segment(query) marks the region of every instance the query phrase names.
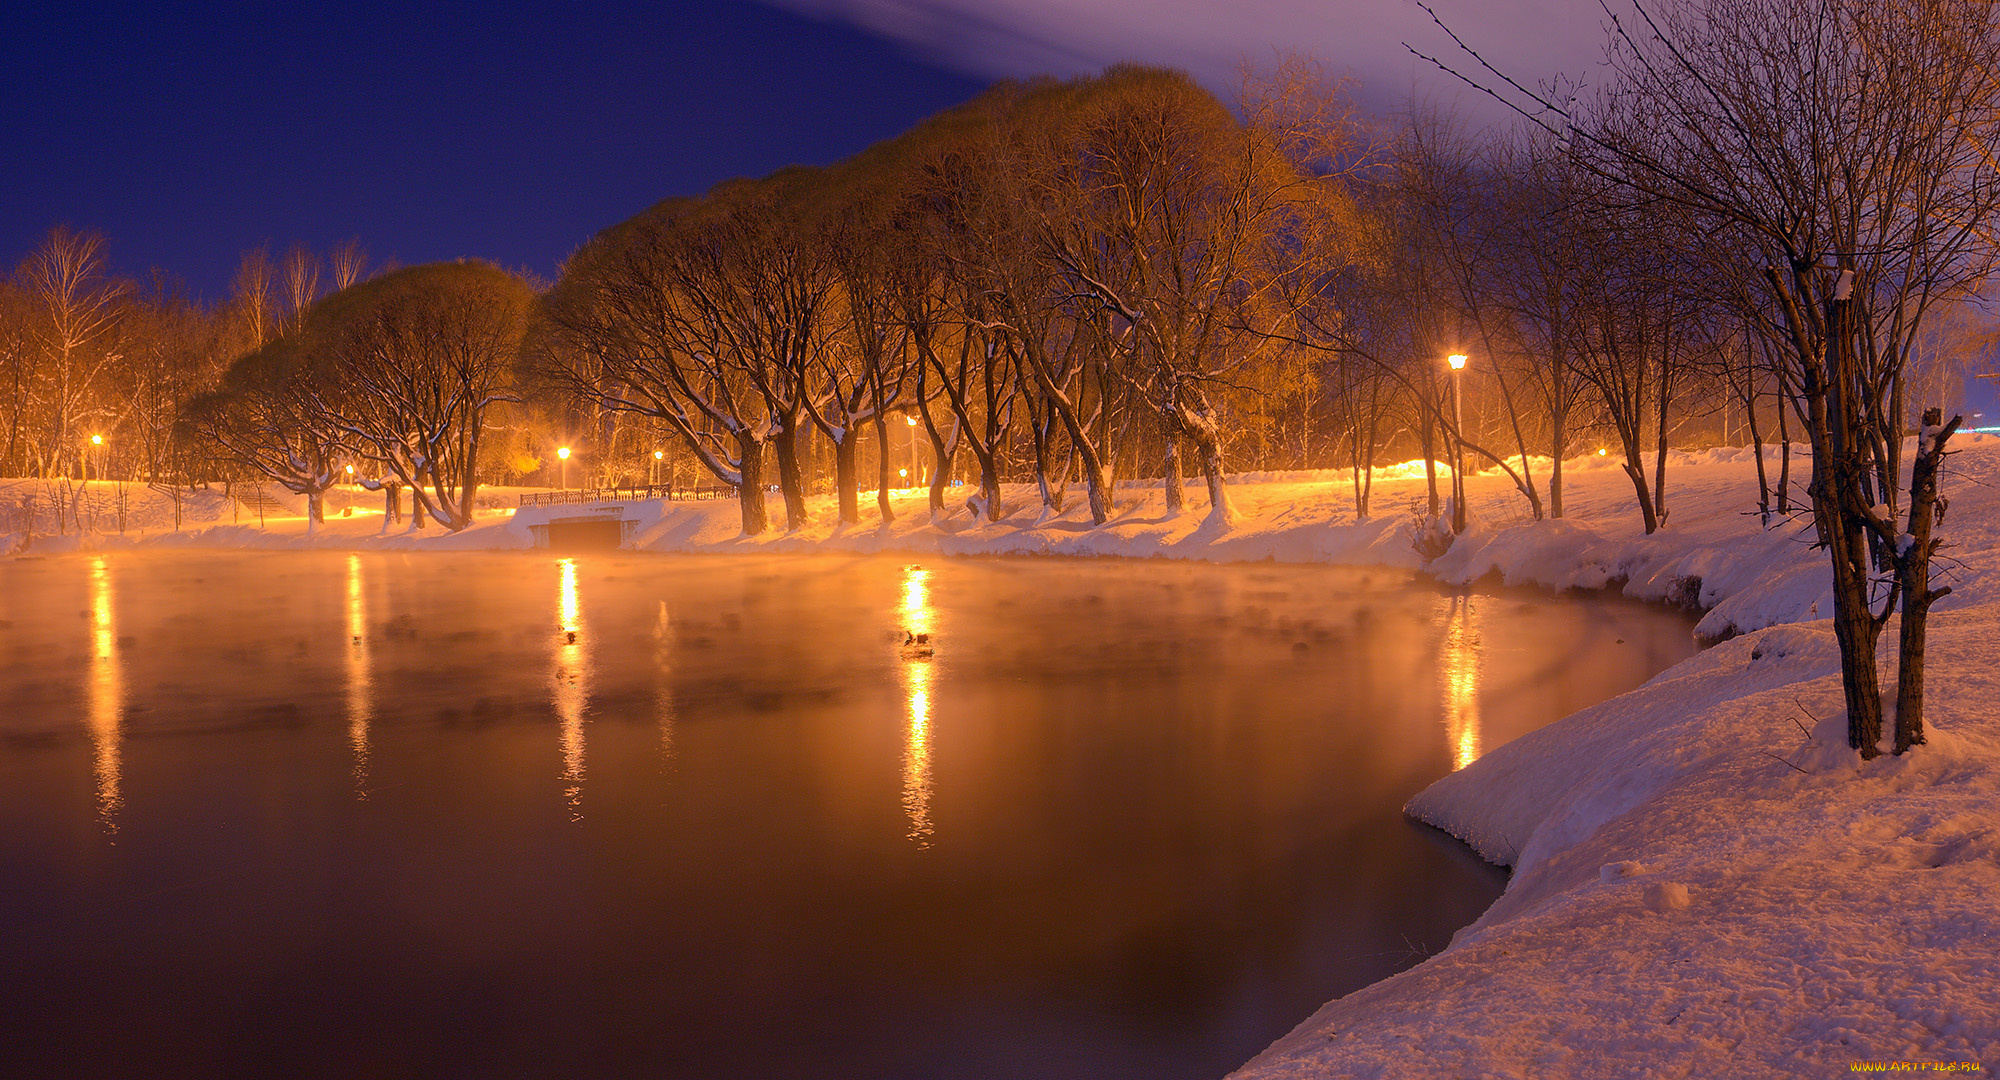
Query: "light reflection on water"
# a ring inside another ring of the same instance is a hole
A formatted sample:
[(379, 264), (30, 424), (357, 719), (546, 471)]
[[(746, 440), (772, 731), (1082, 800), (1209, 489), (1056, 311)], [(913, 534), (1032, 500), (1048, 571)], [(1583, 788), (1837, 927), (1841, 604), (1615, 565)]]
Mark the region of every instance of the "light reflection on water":
[(346, 653), (346, 689), (348, 738), (353, 758), (352, 771), (355, 795), (358, 800), (366, 800), (368, 793), (370, 742), (370, 722), (374, 707), (373, 674), (368, 633), (363, 558), (357, 553), (349, 553), (346, 562), (346, 627), (348, 642)]
[(122, 803), (122, 713), (125, 706), (124, 674), (118, 651), (118, 639), (113, 602), (113, 581), (104, 557), (93, 558), (90, 573), (91, 658), (90, 662), (88, 726), (94, 750), (98, 816), (107, 834), (118, 832), (118, 816)]
[(1479, 635), (1479, 623), (1473, 596), (1455, 592), (1448, 598), (1443, 618), (1443, 632), (1439, 664), (1443, 684), (1444, 720), (1455, 772), (1471, 764), (1483, 754), (1479, 701), (1481, 667), (1484, 662)]
[(590, 693), (588, 649), (578, 585), (577, 565), (573, 558), (565, 558), (558, 561), (560, 576), (557, 607), (558, 632), (556, 637), (551, 678), (553, 687), (552, 699), (560, 721), (564, 792), (573, 820), (581, 820), (586, 751), (584, 723)]
[[(907, 701), (908, 715), (902, 765), (903, 792), (902, 802), (910, 823), (909, 838), (920, 847), (929, 848), (935, 828), (931, 820), (932, 779), (931, 748), (931, 696), (935, 668), (931, 647), (904, 645), (900, 673)], [(930, 594), (928, 570), (914, 565), (904, 568), (903, 593), (899, 611), (906, 637), (921, 634), (928, 636), (938, 632)]]

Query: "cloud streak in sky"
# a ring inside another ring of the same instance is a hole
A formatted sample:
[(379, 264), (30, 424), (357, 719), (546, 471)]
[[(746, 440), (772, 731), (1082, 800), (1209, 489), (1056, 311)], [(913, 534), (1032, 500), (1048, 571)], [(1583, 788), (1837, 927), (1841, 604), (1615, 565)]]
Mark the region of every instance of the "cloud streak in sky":
[[(1334, 72), (1358, 76), (1364, 103), (1377, 110), (1397, 107), (1412, 93), (1462, 101), (1469, 115), (1488, 122), (1501, 116), (1497, 107), (1410, 54), (1404, 43), (1468, 71), (1473, 64), (1412, 0), (765, 0), (814, 17), (848, 22), (897, 41), (940, 64), (985, 77), (1085, 74), (1122, 60), (1183, 67), (1220, 94), (1232, 91), (1243, 62), (1266, 66), (1281, 53), (1299, 52), (1317, 56)], [(1586, 75), (1601, 57), (1603, 11), (1595, 0), (1438, 0), (1432, 5), (1459, 36), (1502, 70), (1529, 86), (1561, 74)]]

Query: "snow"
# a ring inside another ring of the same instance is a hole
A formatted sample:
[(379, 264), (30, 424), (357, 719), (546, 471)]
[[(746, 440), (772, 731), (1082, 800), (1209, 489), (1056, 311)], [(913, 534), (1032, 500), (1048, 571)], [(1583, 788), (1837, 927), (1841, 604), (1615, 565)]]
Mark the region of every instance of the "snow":
[[(1424, 569), (1443, 580), (1596, 589), (1706, 610), (1697, 632), (1718, 643), (1633, 691), (1499, 747), (1420, 793), (1407, 809), (1514, 870), (1506, 894), (1444, 951), (1407, 971), (1328, 1004), (1236, 1074), (1246, 1080), (1334, 1077), (1822, 1076), (1877, 1062), (2000, 1066), (2000, 811), (2000, 545), (2000, 438), (1958, 435), (1941, 481), (1952, 505), (1937, 579), (1955, 590), (1937, 604), (1930, 632), (1926, 745), (1865, 763), (1847, 746), (1828, 572), (1806, 516), (1759, 525), (1753, 456), (1740, 448), (1674, 454), (1668, 470), (1670, 525), (1643, 536), (1628, 481), (1612, 460), (1591, 455), (1565, 463), (1565, 519), (1535, 522), (1503, 473), (1467, 477), (1471, 530)], [(1377, 474), (1373, 518), (1356, 523), (1346, 472), (1238, 475), (1233, 523), (1192, 512), (1170, 516), (1157, 489), (1121, 485), (1113, 522), (1093, 527), (1080, 485), (1064, 514), (1046, 514), (1030, 486), (1006, 486), (1003, 521), (976, 521), (963, 507), (969, 488), (947, 493), (951, 512), (932, 520), (922, 491), (895, 492), (896, 523), (881, 526), (865, 492), (863, 524), (839, 527), (830, 498), (812, 499), (812, 524), (745, 538), (735, 501), (627, 504), (643, 550), (709, 552), (830, 549), (938, 554), (1058, 554), (1423, 566), (1414, 546), (1424, 485), (1420, 463)], [(529, 525), (578, 507), (488, 511), (464, 533), (382, 527), (379, 496), (336, 490), (323, 526), (309, 536), (299, 513), (262, 521), (207, 492), (188, 500), (177, 532), (160, 493), (129, 485), (127, 532), (110, 531), (100, 500), (113, 485), (93, 483), (85, 514), (98, 522), (85, 536), (34, 534), (32, 553), (130, 545), (486, 549), (530, 547)], [(20, 549), (28, 496), (47, 514), (47, 482), (0, 480), (0, 552)], [(1884, 632), (1884, 688), (1893, 695), (1893, 624)], [(1794, 483), (1802, 488), (1809, 463), (1794, 462)]]

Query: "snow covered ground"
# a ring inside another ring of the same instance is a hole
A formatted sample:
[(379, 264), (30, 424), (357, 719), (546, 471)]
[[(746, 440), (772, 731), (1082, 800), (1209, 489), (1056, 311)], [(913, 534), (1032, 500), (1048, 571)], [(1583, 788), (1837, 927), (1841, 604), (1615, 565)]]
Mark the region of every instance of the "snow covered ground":
[[(1755, 513), (1755, 463), (1740, 449), (1676, 456), (1668, 471), (1668, 527), (1643, 537), (1625, 475), (1597, 457), (1567, 462), (1566, 519), (1534, 523), (1504, 475), (1468, 478), (1474, 528), (1427, 570), (1450, 583), (1490, 579), (1555, 588), (1617, 588), (1634, 597), (1706, 608), (1699, 632), (1723, 642), (1629, 693), (1496, 749), (1420, 794), (1409, 810), (1516, 869), (1505, 896), (1439, 956), (1327, 1006), (1241, 1070), (1239, 1077), (1436, 1077), (1817, 1076), (1901, 1065), (1896, 1071), (1971, 1071), (2000, 1061), (2000, 592), (2000, 438), (1965, 436), (1947, 466), (1946, 597), (1932, 620), (1927, 746), (1865, 765), (1846, 746), (1827, 568), (1803, 516), (1764, 530)], [(931, 522), (920, 491), (897, 494), (895, 524), (876, 524), (872, 494), (863, 496), (864, 525), (838, 528), (830, 502), (816, 499), (812, 526), (743, 538), (734, 502), (632, 504), (637, 548), (660, 551), (841, 550), (971, 554), (1045, 553), (1421, 566), (1411, 542), (1411, 511), (1424, 492), (1418, 472), (1377, 476), (1373, 520), (1356, 525), (1345, 473), (1245, 476), (1232, 491), (1241, 520), (1228, 528), (1206, 521), (1200, 487), (1189, 486), (1189, 513), (1170, 518), (1156, 489), (1125, 488), (1113, 523), (1093, 528), (1074, 489), (1072, 511), (1044, 521), (1030, 489), (1009, 489), (1012, 513), (996, 525), (961, 512)], [(84, 530), (48, 536), (44, 517), (29, 541), (23, 503), (55, 498), (46, 481), (0, 481), (0, 551), (52, 552), (134, 545), (484, 549), (528, 547), (542, 508), (504, 513), (460, 534), (383, 528), (376, 496), (337, 497), (320, 527), (268, 508), (261, 520), (217, 496), (185, 500), (178, 530), (161, 493), (132, 485), (122, 534), (110, 528), (103, 483), (87, 491)]]

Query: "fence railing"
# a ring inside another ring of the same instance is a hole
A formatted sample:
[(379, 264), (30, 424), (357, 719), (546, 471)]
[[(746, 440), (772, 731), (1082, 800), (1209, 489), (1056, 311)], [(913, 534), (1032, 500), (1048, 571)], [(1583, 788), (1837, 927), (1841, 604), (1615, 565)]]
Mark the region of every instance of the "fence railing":
[(627, 486), (524, 493), (519, 497), (519, 507), (568, 505), (650, 499), (677, 501), (691, 501), (734, 498), (737, 494), (735, 487), (708, 487), (678, 488), (671, 485), (637, 485)]

